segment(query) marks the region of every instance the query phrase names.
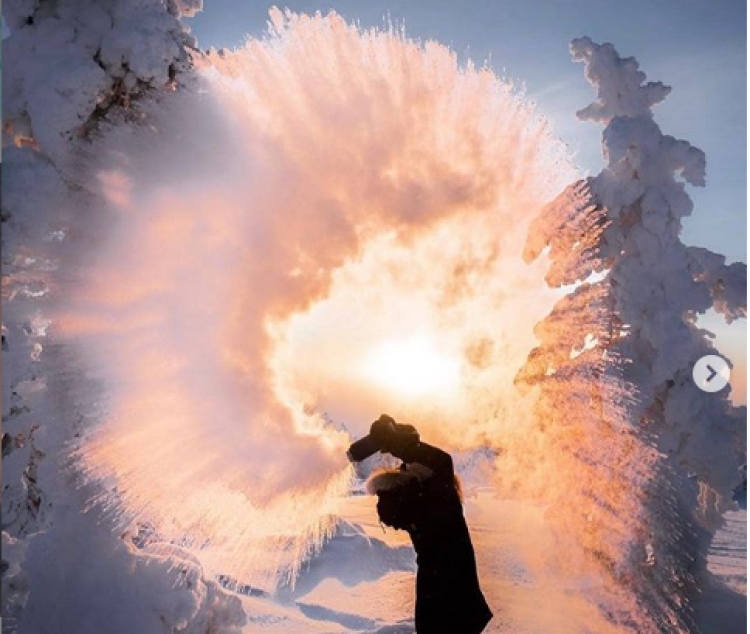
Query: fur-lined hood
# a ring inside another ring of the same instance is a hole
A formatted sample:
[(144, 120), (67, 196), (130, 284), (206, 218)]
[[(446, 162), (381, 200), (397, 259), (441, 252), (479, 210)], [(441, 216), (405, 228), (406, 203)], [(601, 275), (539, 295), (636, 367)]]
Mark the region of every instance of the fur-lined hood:
[(390, 490), (406, 485), (413, 481), (423, 481), (432, 475), (432, 470), (418, 463), (409, 463), (405, 469), (381, 469), (372, 473), (366, 482), (365, 487), (368, 494), (373, 495), (383, 491)]

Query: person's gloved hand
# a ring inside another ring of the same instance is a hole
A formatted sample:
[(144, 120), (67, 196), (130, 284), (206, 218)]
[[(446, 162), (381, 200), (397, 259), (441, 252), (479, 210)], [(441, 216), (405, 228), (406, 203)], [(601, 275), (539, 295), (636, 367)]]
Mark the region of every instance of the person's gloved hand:
[(381, 452), (387, 452), (403, 460), (409, 451), (415, 447), (419, 441), (419, 434), (413, 426), (409, 425), (396, 423), (394, 419), (387, 415), (381, 415), (381, 417), (372, 424), (370, 430), (370, 436), (375, 444)]
[(384, 414), (379, 419), (372, 423), (369, 434), (373, 441), (380, 451), (388, 451), (392, 444), (397, 433), (395, 420), (391, 417)]

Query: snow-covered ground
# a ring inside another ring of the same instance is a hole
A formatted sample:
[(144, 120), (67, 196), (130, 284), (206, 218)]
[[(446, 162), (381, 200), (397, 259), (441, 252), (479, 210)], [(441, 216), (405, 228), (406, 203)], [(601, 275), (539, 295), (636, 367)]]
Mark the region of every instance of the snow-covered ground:
[[(374, 509), (374, 500), (366, 496), (352, 496), (342, 501), (342, 523), (336, 535), (302, 574), (293, 590), (288, 589), (277, 596), (243, 596), (243, 605), (249, 620), (242, 632), (318, 633), (358, 632), (376, 634), (405, 634), (413, 632), (412, 619), (414, 596), (414, 555), (405, 533), (379, 527)], [(550, 632), (575, 634), (610, 631), (611, 627), (585, 600), (585, 588), (565, 587), (558, 582), (532, 575), (521, 555), (535, 552), (540, 559), (552, 554), (556, 544), (544, 525), (544, 509), (533, 505), (497, 500), (488, 492), (481, 492), (476, 498), (467, 500), (466, 511), (475, 547), (482, 587), (495, 615), (486, 632), (505, 632), (517, 634)], [(727, 526), (717, 533), (709, 557), (709, 570), (714, 574), (695, 603), (696, 617), (703, 634), (739, 634), (746, 631), (746, 541), (747, 511), (742, 509), (727, 513)]]
[(746, 493), (743, 497), (741, 508), (725, 514), (726, 525), (718, 531), (713, 540), (708, 560), (708, 567), (713, 576), (704, 585), (702, 596), (695, 600), (697, 620), (703, 634), (744, 634), (747, 630), (747, 513)]

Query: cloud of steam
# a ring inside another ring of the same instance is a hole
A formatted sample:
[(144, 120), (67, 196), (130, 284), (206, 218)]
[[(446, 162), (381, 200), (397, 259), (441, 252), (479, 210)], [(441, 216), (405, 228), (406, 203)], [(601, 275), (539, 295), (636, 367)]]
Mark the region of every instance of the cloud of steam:
[[(101, 207), (93, 211), (96, 249), (83, 284), (72, 290), (56, 321), (63, 332), (78, 337), (108, 395), (105, 422), (84, 442), (80, 455), (90, 475), (110, 484), (106, 504), (162, 534), (202, 548), (207, 566), (256, 583), (272, 583), (281, 572), (293, 573), (330, 527), (335, 497), (347, 484), (349, 472), (343, 453), (351, 438), (321, 416), (325, 410), (357, 436), (384, 410), (417, 425), (424, 436), (460, 449), (523, 431), (529, 409), (513, 387), (514, 377), (534, 343), (532, 327), (548, 310), (554, 298), (543, 285), (545, 263), (522, 264), (521, 252), (531, 218), (575, 175), (563, 149), (529, 105), (488, 70), (459, 69), (454, 54), (436, 43), (414, 44), (395, 32), (361, 32), (335, 15), (310, 18), (273, 11), (270, 35), (235, 52), (200, 59), (193, 84), (140, 106), (131, 121), (106, 129), (91, 156), (90, 167), (101, 185)], [(361, 371), (373, 348), (419, 336), (461, 371), (454, 388), (431, 398), (417, 398), (381, 387)]]

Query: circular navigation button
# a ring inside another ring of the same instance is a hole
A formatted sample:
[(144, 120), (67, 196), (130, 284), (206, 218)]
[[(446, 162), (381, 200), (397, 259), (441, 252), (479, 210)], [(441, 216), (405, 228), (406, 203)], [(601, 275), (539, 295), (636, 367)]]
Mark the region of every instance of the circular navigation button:
[(710, 393), (717, 392), (723, 388), (729, 383), (730, 377), (730, 369), (727, 362), (723, 358), (716, 355), (707, 355), (698, 359), (693, 368), (693, 379), (697, 386), (702, 390)]

